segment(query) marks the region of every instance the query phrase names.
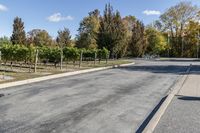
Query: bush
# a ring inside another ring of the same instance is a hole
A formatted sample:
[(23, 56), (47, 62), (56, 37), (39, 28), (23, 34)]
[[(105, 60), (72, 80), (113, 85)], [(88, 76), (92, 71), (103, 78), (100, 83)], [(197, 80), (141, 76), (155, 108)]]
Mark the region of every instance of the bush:
[(80, 57), (80, 50), (76, 48), (70, 47), (65, 47), (63, 50), (64, 59), (66, 59), (68, 61), (75, 61), (79, 59)]
[(90, 49), (87, 50), (83, 49), (83, 57), (86, 58), (94, 58), (95, 56), (96, 53), (97, 55), (97, 50), (95, 49), (90, 50)]
[(101, 59), (108, 59), (109, 58), (109, 54), (110, 54), (109, 50), (108, 50), (105, 48), (101, 49), (99, 49), (98, 52), (98, 58)]
[(27, 53), (29, 53), (29, 48), (22, 45), (15, 45), (5, 44), (1, 46), (0, 49), (0, 50), (2, 54), (2, 60), (6, 61), (4, 62), (11, 61), (26, 61), (26, 59), (31, 58), (28, 56), (31, 56)]
[[(52, 62), (56, 63), (60, 62), (61, 56), (61, 50), (57, 47), (44, 47), (46, 46), (35, 48), (37, 47), (29, 46), (27, 47), (23, 45), (17, 45), (5, 44), (0, 46), (0, 50), (2, 54), (2, 60), (6, 61), (4, 62), (11, 61), (18, 61), (16, 62), (24, 61), (28, 61), (32, 63), (33, 62), (35, 58), (35, 53), (37, 48), (39, 51), (39, 56), (38, 54), (39, 59), (48, 62)], [(94, 58), (96, 54), (99, 59), (107, 59), (109, 55), (109, 51), (106, 49), (105, 48), (97, 50), (95, 49), (90, 50), (88, 49), (80, 49), (72, 47), (64, 47), (63, 50), (63, 56), (65, 60), (74, 62), (80, 58), (81, 51), (83, 53), (83, 57), (86, 58)]]

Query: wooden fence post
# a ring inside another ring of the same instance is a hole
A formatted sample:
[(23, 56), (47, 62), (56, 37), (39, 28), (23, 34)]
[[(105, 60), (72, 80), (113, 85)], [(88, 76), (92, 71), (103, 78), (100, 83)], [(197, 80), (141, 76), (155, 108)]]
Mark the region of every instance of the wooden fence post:
[(83, 50), (81, 50), (80, 59), (79, 63), (79, 67), (80, 69), (82, 62), (82, 60), (83, 56), (82, 58), (83, 54)]
[(60, 57), (61, 55), (60, 59), (61, 57), (60, 62), (60, 70), (62, 70), (63, 66), (63, 48), (61, 48), (60, 51)]
[(35, 59), (34, 72), (36, 73), (37, 72), (37, 68), (38, 56), (38, 49), (36, 49)]
[(97, 55), (95, 51), (94, 60), (94, 65), (96, 65), (96, 61)]

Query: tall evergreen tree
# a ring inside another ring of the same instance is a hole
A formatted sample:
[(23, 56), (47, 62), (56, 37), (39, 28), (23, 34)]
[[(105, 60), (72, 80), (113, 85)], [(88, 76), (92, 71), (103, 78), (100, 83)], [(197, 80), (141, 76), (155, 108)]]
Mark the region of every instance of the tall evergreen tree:
[(123, 18), (123, 22), (126, 28), (127, 32), (127, 36), (126, 43), (127, 41), (126, 50), (126, 55), (131, 55), (131, 50), (132, 49), (128, 48), (128, 46), (131, 42), (132, 36), (134, 25), (135, 25), (137, 20), (135, 16), (128, 15), (130, 16), (126, 16)]
[(127, 50), (128, 44), (128, 31), (124, 24), (119, 12), (120, 11), (117, 11), (114, 17), (114, 30), (113, 35), (115, 39), (114, 49), (113, 53), (114, 51), (114, 53), (117, 57), (121, 57), (124, 56)]
[(101, 48), (105, 47), (106, 48), (110, 51), (112, 57), (123, 56), (124, 52), (125, 54), (126, 45), (127, 31), (121, 17), (119, 12), (114, 12), (112, 6), (109, 4), (105, 6), (104, 14), (100, 19), (100, 25), (98, 37), (98, 47)]
[(141, 21), (137, 20), (136, 24), (134, 25), (133, 30), (131, 42), (129, 45), (130, 50), (131, 48), (132, 56), (136, 57), (140, 57), (140, 56), (144, 55), (145, 52), (147, 47), (147, 41), (145, 35), (145, 27), (143, 23)]
[(11, 38), (11, 42), (14, 44), (18, 44), (25, 45), (26, 40), (26, 36), (24, 28), (24, 22), (22, 22), (22, 19), (18, 17), (17, 16), (14, 20), (13, 27), (13, 32)]

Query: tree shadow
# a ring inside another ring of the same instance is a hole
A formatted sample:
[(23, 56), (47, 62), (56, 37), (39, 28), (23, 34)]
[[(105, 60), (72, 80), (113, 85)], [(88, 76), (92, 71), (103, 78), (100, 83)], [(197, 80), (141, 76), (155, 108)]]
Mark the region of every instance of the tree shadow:
[(167, 66), (163, 65), (137, 65), (133, 66), (129, 66), (118, 68), (119, 69), (127, 71), (139, 71), (137, 72), (141, 71), (155, 73), (163, 73), (176, 74), (178, 75), (183, 74), (181, 75), (185, 74), (186, 70), (187, 70), (188, 66), (184, 65), (165, 65)]
[(200, 101), (200, 97), (186, 96), (178, 96), (179, 101), (180, 100), (193, 101)]
[(192, 58), (194, 59), (188, 58), (190, 59), (185, 58), (187, 59), (178, 58), (176, 59), (169, 59), (161, 60), (157, 60), (155, 61), (164, 62), (170, 62), (168, 61), (173, 62), (200, 62), (200, 60), (198, 59)]
[(200, 74), (200, 65), (192, 65), (192, 67), (190, 71), (190, 74)]

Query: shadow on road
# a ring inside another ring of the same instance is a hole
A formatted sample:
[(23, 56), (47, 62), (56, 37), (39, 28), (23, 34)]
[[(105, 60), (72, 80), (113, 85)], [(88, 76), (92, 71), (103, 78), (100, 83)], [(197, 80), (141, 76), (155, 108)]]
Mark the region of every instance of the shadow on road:
[(142, 133), (145, 128), (153, 117), (160, 107), (167, 97), (166, 95), (165, 98), (164, 96), (152, 111), (143, 122), (140, 127), (136, 130), (136, 133)]
[[(167, 73), (176, 74), (181, 75), (179, 74), (184, 74), (188, 67), (189, 66), (184, 65), (186, 66), (180, 65), (165, 65), (167, 66), (161, 65), (139, 65), (135, 66), (131, 66), (118, 68), (120, 69), (130, 71), (145, 71), (155, 73)], [(200, 66), (198, 67), (200, 68)], [(198, 70), (200, 71), (200, 69)]]
[(191, 74), (200, 74), (200, 65), (192, 65), (192, 67), (190, 73)]
[(173, 62), (200, 62), (200, 60), (198, 59), (167, 59), (163, 60), (158, 60), (156, 61), (166, 62), (170, 62), (168, 61)]
[(200, 97), (196, 97), (188, 96), (181, 96), (177, 98), (180, 100), (193, 101), (200, 101)]

